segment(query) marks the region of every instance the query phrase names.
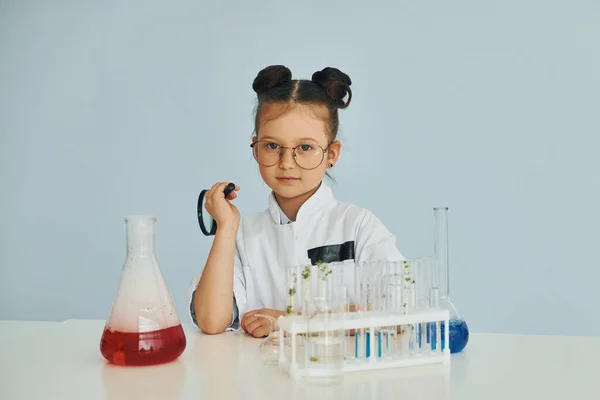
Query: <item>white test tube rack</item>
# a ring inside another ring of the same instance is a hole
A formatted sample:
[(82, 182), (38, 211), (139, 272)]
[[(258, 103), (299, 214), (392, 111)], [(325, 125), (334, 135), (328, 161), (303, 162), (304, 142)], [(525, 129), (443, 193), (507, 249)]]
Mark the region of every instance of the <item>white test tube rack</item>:
[[(341, 318), (327, 321), (327, 325), (314, 320), (310, 322), (310, 334), (339, 329), (344, 329), (344, 333), (350, 330), (358, 330), (363, 329), (370, 333), (369, 337), (371, 350), (368, 357), (358, 358), (350, 358), (344, 357), (343, 366), (343, 373), (413, 366), (438, 363), (449, 364), (451, 357), (449, 346), (449, 311), (441, 308), (434, 308), (405, 314), (369, 311), (340, 313)], [(380, 328), (429, 323), (436, 323), (436, 349), (427, 351), (413, 351), (403, 354), (397, 354), (381, 357), (376, 353), (376, 331)], [(298, 334), (308, 334), (308, 322), (303, 315), (287, 315), (278, 318), (278, 323), (280, 339), (280, 349), (279, 368), (290, 375), (294, 379), (300, 379), (306, 376), (309, 370), (307, 367), (309, 347), (304, 346), (304, 354), (299, 354)], [(310, 370), (311, 376), (319, 376), (319, 369), (311, 365)], [(443, 331), (445, 346), (441, 350), (441, 323), (446, 327)], [(286, 345), (284, 339), (287, 332), (290, 349), (285, 350)], [(330, 374), (327, 368), (323, 368), (323, 376)], [(297, 362), (299, 358), (305, 362)], [(346, 340), (352, 336), (345, 336)]]

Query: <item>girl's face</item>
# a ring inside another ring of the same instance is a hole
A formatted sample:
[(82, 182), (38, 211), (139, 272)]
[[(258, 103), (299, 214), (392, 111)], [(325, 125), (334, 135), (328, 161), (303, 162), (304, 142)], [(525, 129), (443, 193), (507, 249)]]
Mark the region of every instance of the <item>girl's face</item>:
[[(257, 136), (253, 138), (255, 154), (259, 157), (259, 170), (264, 181), (277, 195), (283, 198), (294, 198), (308, 193), (316, 189), (322, 180), (329, 165), (335, 164), (339, 156), (341, 144), (337, 141), (330, 143), (325, 123), (327, 115), (327, 110), (321, 107), (301, 105), (294, 105), (289, 109), (283, 108), (291, 106), (273, 104), (263, 108)], [(294, 148), (296, 155), (295, 159), (293, 154)]]

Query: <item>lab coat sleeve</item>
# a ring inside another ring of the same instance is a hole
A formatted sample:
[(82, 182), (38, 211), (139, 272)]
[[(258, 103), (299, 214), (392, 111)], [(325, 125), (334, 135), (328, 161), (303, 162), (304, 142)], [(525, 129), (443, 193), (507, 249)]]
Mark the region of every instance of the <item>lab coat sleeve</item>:
[[(247, 301), (246, 301), (245, 278), (243, 272), (242, 263), (240, 257), (237, 242), (234, 258), (234, 276), (232, 322), (226, 329), (226, 331), (240, 331), (240, 326), (241, 316), (243, 316), (242, 309), (245, 314)], [(198, 326), (197, 320), (194, 307), (194, 297), (201, 275), (200, 275), (193, 280), (190, 290), (189, 301), (189, 315), (194, 325)]]
[(364, 216), (360, 221), (358, 225), (358, 230), (356, 234), (355, 253), (355, 261), (360, 263), (371, 260), (404, 261), (405, 258), (396, 245), (396, 237), (385, 226), (379, 218), (375, 216), (372, 212), (365, 210)]

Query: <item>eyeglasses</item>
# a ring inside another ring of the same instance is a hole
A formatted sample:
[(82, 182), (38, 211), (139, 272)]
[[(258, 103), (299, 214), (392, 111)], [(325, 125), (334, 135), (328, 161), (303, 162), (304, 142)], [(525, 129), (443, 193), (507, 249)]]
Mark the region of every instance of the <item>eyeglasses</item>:
[(311, 170), (320, 166), (323, 161), (326, 149), (324, 149), (318, 145), (310, 144), (303, 144), (293, 147), (285, 147), (273, 142), (260, 140), (252, 143), (250, 146), (253, 150), (253, 156), (260, 165), (267, 167), (273, 166), (278, 163), (283, 155), (284, 149), (291, 149), (293, 157), (297, 165), (302, 169)]

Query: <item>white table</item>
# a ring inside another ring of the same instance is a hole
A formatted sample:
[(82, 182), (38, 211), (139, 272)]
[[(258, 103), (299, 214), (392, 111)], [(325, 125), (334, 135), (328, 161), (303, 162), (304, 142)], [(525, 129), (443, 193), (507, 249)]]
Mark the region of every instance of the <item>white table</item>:
[(204, 335), (192, 326), (185, 326), (188, 342), (186, 350), (178, 361), (161, 366), (138, 368), (112, 366), (107, 364), (99, 352), (99, 344), (104, 322), (91, 320), (70, 320), (63, 322), (38, 322), (0, 321), (0, 400), (19, 399), (192, 399), (196, 400), (259, 399), (311, 400), (324, 399), (436, 399), (486, 400), (493, 399), (600, 399), (600, 337), (572, 337), (484, 334), (473, 334), (464, 353), (453, 355), (451, 366), (436, 365), (347, 374), (342, 385), (325, 388), (291, 380), (274, 366), (263, 365), (258, 352), (260, 340), (238, 333), (229, 333), (213, 336)]

